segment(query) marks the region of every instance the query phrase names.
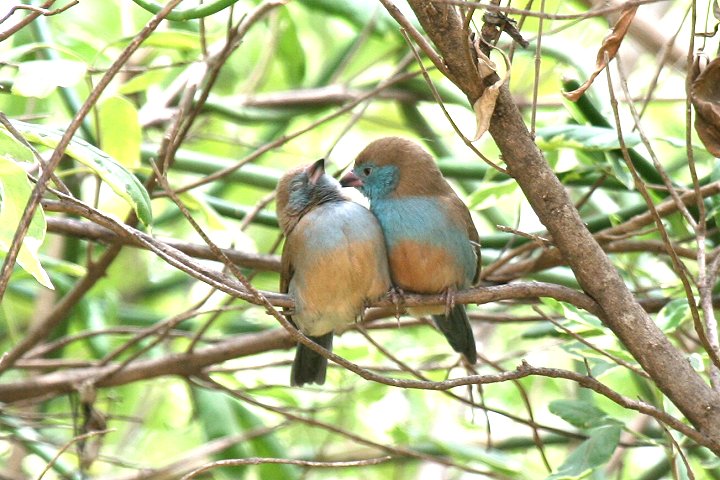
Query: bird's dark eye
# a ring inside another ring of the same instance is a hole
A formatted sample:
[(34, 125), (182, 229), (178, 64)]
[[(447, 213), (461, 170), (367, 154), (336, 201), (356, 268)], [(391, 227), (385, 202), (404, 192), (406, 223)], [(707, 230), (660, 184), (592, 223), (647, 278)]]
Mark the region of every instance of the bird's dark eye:
[(372, 171), (372, 168), (370, 167), (365, 167), (362, 169), (362, 173), (366, 176), (370, 175)]

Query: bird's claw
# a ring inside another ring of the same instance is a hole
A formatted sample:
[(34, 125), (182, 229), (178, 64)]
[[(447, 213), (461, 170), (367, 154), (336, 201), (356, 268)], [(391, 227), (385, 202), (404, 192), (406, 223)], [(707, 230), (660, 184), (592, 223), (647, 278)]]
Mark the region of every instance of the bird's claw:
[(455, 296), (456, 290), (452, 287), (445, 291), (445, 316), (448, 317), (453, 309), (455, 305)]
[(405, 302), (404, 295), (404, 291), (400, 287), (394, 286), (389, 290), (388, 294), (391, 301), (395, 307), (395, 317), (399, 324), (402, 309)]

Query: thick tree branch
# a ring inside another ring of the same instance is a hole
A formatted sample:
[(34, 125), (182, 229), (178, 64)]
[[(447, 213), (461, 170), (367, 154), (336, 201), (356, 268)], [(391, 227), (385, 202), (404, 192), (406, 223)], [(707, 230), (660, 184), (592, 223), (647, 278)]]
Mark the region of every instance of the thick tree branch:
[[(502, 86), (489, 129), (501, 152), (511, 174), (516, 180), (539, 218), (546, 227), (585, 291), (599, 303), (605, 314), (603, 320), (650, 375), (664, 394), (677, 406), (698, 429), (713, 440), (713, 451), (720, 455), (720, 398), (692, 368), (687, 360), (668, 340), (636, 301), (609, 259), (593, 236), (587, 229), (564, 188), (534, 142), (506, 86)], [(482, 81), (472, 63), (467, 61), (469, 42), (463, 31), (461, 18), (454, 7), (425, 0), (408, 0), (420, 22), (434, 43), (472, 106), (482, 93)]]

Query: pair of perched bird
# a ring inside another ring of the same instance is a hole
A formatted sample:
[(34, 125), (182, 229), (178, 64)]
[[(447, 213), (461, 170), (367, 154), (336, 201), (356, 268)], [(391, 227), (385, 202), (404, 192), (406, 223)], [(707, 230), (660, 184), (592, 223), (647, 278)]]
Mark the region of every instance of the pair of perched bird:
[[(476, 346), (464, 305), (452, 305), (452, 292), (476, 284), (480, 269), (479, 238), (467, 208), (443, 177), (430, 154), (413, 142), (398, 137), (389, 137), (372, 142), (358, 156), (351, 171), (338, 182), (324, 172), (324, 160), (289, 171), (279, 182), (277, 192), (277, 210), (279, 223), (286, 237), (282, 258), (281, 291), (294, 297), (295, 305), (291, 320), (306, 336), (331, 351), (334, 331), (356, 320), (367, 302), (379, 298), (392, 287), (405, 291), (428, 294), (445, 292), (450, 300), (446, 306), (412, 310), (412, 313), (429, 313), (454, 350), (461, 353), (473, 364), (477, 360)], [(327, 359), (299, 343), (291, 374), (291, 385), (325, 382)], [(370, 211), (345, 197), (340, 185), (356, 188), (369, 199)]]

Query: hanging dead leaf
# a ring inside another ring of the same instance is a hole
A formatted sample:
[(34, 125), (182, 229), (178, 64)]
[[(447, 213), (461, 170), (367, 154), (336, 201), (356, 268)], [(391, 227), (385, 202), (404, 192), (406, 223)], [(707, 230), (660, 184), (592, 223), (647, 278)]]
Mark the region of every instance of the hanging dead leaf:
[(596, 60), (596, 68), (587, 81), (577, 89), (570, 92), (562, 92), (565, 97), (572, 101), (577, 101), (592, 84), (594, 80), (602, 71), (607, 65), (607, 63), (615, 57), (634, 17), (638, 7), (637, 5), (631, 5), (625, 7), (619, 18), (613, 27), (612, 31), (604, 40), (598, 52)]
[[(472, 141), (478, 141), (489, 128), (490, 120), (494, 111), (497, 99), (500, 92), (500, 88), (509, 77), (510, 68), (509, 59), (500, 51), (505, 61), (505, 73), (502, 75), (498, 75), (498, 80), (486, 87), (482, 95), (473, 104), (473, 108), (476, 118), (476, 132)], [(478, 60), (478, 69), (480, 76), (484, 79), (497, 72), (497, 68), (493, 61), (481, 51), (477, 48)]]
[(691, 100), (696, 112), (695, 128), (699, 136), (709, 153), (716, 157), (720, 157), (720, 56), (711, 61), (692, 83)]

